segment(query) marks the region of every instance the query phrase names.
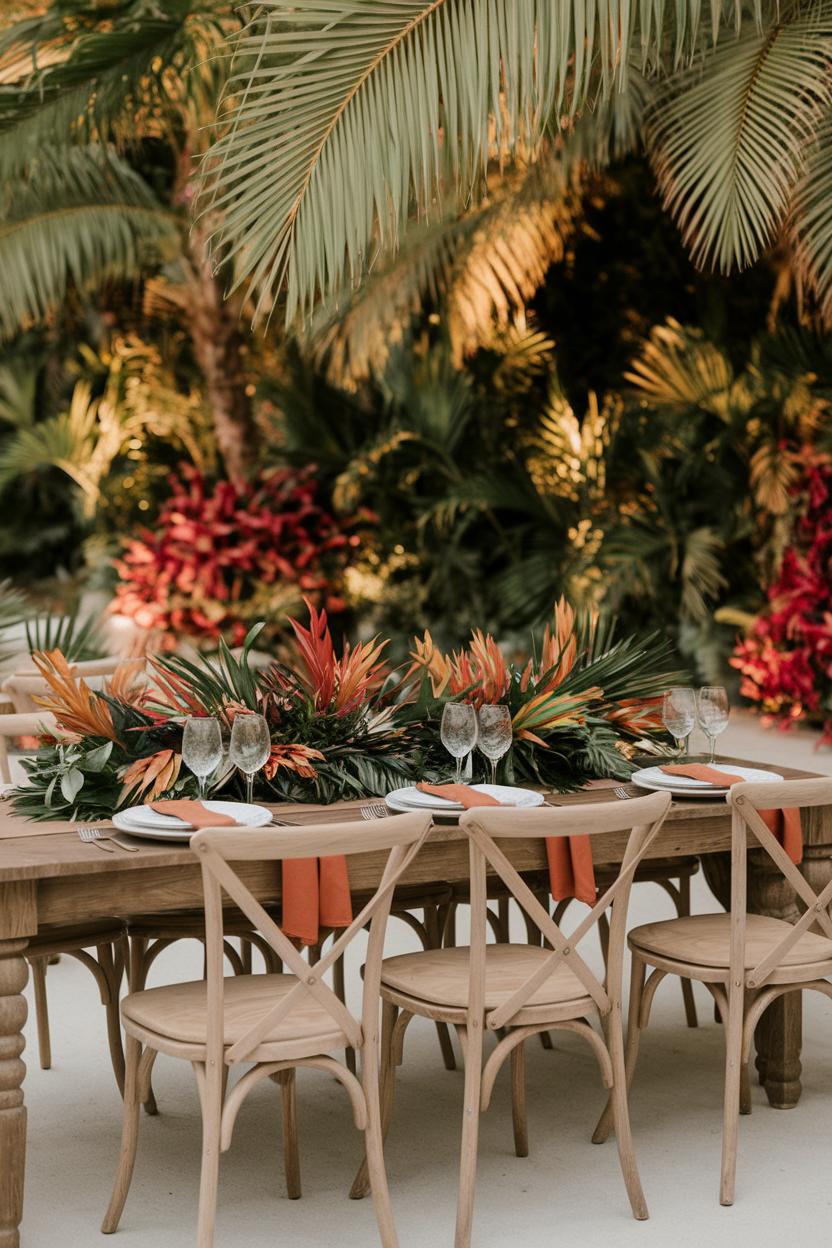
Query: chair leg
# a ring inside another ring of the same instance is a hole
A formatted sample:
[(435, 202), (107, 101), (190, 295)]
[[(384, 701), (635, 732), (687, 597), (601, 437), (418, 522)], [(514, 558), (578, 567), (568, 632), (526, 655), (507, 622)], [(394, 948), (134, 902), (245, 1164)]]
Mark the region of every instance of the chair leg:
[[(145, 986), (149, 964), (147, 960), (147, 940), (143, 937), (129, 937), (128, 984), (128, 988), (131, 993), (143, 990)], [(144, 1103), (144, 1110), (150, 1116), (158, 1116), (158, 1108), (152, 1086), (151, 1078), (148, 1078), (147, 1097)]]
[(240, 954), (241, 962), (244, 974), (252, 974), (253, 970), (253, 948), (251, 943), (243, 937), (240, 937)]
[(117, 1230), (129, 1190), (134, 1168), (137, 1146), (139, 1118), (138, 1071), (141, 1054), (141, 1043), (131, 1035), (126, 1039), (125, 1078), (121, 1150), (110, 1203), (101, 1227), (102, 1233), (109, 1234)]
[(115, 951), (113, 945), (103, 945), (98, 947), (98, 959), (107, 980), (108, 992), (105, 1004), (106, 1022), (110, 1057), (117, 1085), (123, 1097), (125, 1087), (125, 1062), (122, 1041), (119, 994), (121, 976), (115, 956)]
[[(344, 957), (342, 954), (333, 965), (333, 988), (336, 995), (342, 1003), (346, 1004), (345, 971)], [(352, 1074), (356, 1074), (356, 1057), (355, 1050), (349, 1046), (345, 1051), (345, 1062), (347, 1067)]]
[(744, 1008), (744, 988), (728, 985), (728, 1019), (726, 1029), (726, 1053), (720, 1198), (721, 1205), (731, 1205), (734, 1201), (739, 1111), (740, 1105), (742, 1058), (742, 1039)]
[[(632, 959), (625, 1063), (626, 1071), (626, 1088), (628, 1094), (632, 1085), (636, 1064), (640, 1039), (639, 1016), (646, 974), (646, 963), (634, 955)], [(610, 1096), (593, 1134), (592, 1142), (597, 1144), (605, 1142), (613, 1125), (613, 1114), (612, 1097)]]
[(219, 1170), (221, 1113), (222, 1107), (223, 1070), (217, 1070), (206, 1063), (203, 1067), (204, 1074), (201, 1100), (202, 1118), (202, 1153), (197, 1238), (197, 1248), (213, 1248), (214, 1238)]
[(367, 1109), (367, 1123), (365, 1131), (365, 1163), (377, 1221), (382, 1248), (398, 1248), (398, 1239), (393, 1219), (383, 1151), (385, 1138), (392, 1114), (394, 1073), (393, 1032), (398, 1011), (395, 1007), (384, 1001), (383, 1008), (382, 1049), (383, 1053), (382, 1093), (380, 1089), (378, 1029), (376, 1025), (365, 1039), (362, 1051), (361, 1078)]
[(296, 1073), (294, 1069), (279, 1072), (277, 1079), (281, 1089), (282, 1111), (282, 1131), (284, 1158), (284, 1166), (287, 1196), (291, 1200), (299, 1199), (302, 1195), (298, 1140), (298, 1127), (296, 1107)]
[(460, 1159), (460, 1176), (454, 1248), (470, 1248), (472, 1231), (477, 1159), (482, 1070), (483, 1028), (481, 1024), (471, 1029), (466, 1029), (466, 1038), (464, 1043), (465, 1077), (463, 1119)]
[[(428, 940), (425, 949), (440, 949), (442, 944), (440, 921), (438, 908), (433, 906), (424, 908), (423, 915), (424, 925)], [(456, 1069), (456, 1063), (454, 1051), (449, 1029), (446, 1023), (436, 1022), (436, 1029), (443, 1060), (446, 1070), (452, 1071)]]
[[(382, 1141), (386, 1138), (392, 1118), (395, 1088), (395, 1056), (393, 1050), (394, 1031), (398, 1015), (398, 1007), (383, 999), (382, 1006), (382, 1022), (380, 1086), (380, 1110)], [(370, 1187), (368, 1168), (368, 1161), (365, 1155), (354, 1180), (349, 1195), (351, 1199), (361, 1199), (366, 1195)]]
[(46, 985), (47, 962), (45, 958), (32, 958), (30, 964), (32, 972), (40, 1067), (44, 1070), (50, 1070), (52, 1062), (50, 1029)]
[[(692, 981), (682, 976), (681, 985), (686, 1020), (688, 1027), (693, 1028), (698, 1027), (698, 1020)], [(691, 885), (690, 876), (679, 879), (678, 890), (677, 913), (679, 917), (688, 917), (691, 913)]]
[(516, 1157), (527, 1157), (529, 1153), (525, 1077), (525, 1044), (521, 1043), (511, 1051), (511, 1073), (512, 1111), (515, 1151)]
[(622, 1022), (619, 1011), (607, 1019), (607, 1041), (612, 1063), (613, 1085), (611, 1092), (613, 1123), (621, 1168), (634, 1217), (638, 1220), (647, 1220), (649, 1215), (639, 1176), (630, 1127)]

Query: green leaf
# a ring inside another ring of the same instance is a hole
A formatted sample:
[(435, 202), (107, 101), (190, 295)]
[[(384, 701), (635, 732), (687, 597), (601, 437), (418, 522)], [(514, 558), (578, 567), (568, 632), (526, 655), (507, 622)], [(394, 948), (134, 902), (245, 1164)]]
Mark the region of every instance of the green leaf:
[(785, 218), (797, 182), (803, 170), (807, 148), (816, 133), (823, 110), (832, 101), (832, 2), (822, 0), (807, 7), (787, 9), (783, 20), (763, 32), (748, 24), (735, 39), (721, 43), (702, 65), (670, 78), (647, 117), (647, 143), (666, 208), (673, 214), (696, 264), (725, 271), (750, 265), (770, 243)]
[(795, 191), (790, 228), (795, 253), (798, 275), (805, 289), (812, 294), (826, 325), (832, 324), (832, 109), (826, 114), (817, 131), (815, 144), (809, 151), (804, 172)]
[(83, 787), (85, 780), (83, 771), (77, 767), (73, 767), (60, 777), (60, 787), (62, 795), (68, 804), (72, 804)]

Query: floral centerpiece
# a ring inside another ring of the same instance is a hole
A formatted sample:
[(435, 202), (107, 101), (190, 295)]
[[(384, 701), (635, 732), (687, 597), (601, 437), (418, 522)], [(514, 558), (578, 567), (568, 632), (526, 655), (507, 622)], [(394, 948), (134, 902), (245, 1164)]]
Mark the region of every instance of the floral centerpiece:
[(810, 463), (796, 492), (803, 500), (777, 575), (767, 591), (768, 606), (753, 622), (746, 636), (738, 642), (730, 662), (741, 674), (740, 692), (770, 721), (785, 727), (801, 719), (823, 723), (826, 740), (832, 740), (832, 467), (827, 456)]
[(313, 470), (271, 469), (246, 486), (224, 481), (209, 484), (194, 467), (184, 466), (180, 476), (171, 476), (172, 494), (163, 506), (153, 528), (128, 541), (116, 567), (120, 577), (112, 609), (133, 619), (142, 627), (162, 634), (171, 647), (180, 636), (216, 643), (223, 636), (233, 645), (241, 644), (251, 624), (261, 618), (282, 619), (308, 596), (323, 603), (330, 611), (343, 609), (342, 580), (347, 561), (361, 541), (355, 529), (360, 517), (337, 520), (318, 505)]
[[(448, 699), (507, 703), (512, 709), (514, 745), (504, 765), (505, 777), (567, 791), (596, 776), (627, 777), (636, 751), (656, 749), (663, 732), (658, 707), (661, 690), (680, 676), (669, 668), (670, 646), (659, 638), (615, 640), (610, 626), (589, 615), (579, 616), (562, 600), (534, 653), (520, 662), (507, 662), (493, 638), (476, 631), (468, 648), (448, 656), (437, 650), (428, 634), (415, 641), (409, 667), (391, 672), (384, 656), (387, 642), (377, 639), (336, 649), (325, 612), (308, 603), (309, 626), (291, 620), (294, 642), (291, 661), (255, 667), (251, 652), (263, 626), (252, 627), (237, 658), (221, 639), (216, 659), (191, 660), (174, 654), (152, 658), (152, 682), (141, 687), (120, 674), (98, 693), (74, 676), (59, 650), (34, 656), (51, 692), (39, 701), (56, 716), (61, 736), (45, 736), (36, 757), (25, 763), (29, 784), (11, 795), (17, 810), (33, 818), (98, 818), (142, 800), (196, 793), (196, 781), (181, 765), (182, 726), (187, 716), (216, 716), (228, 734), (237, 714), (262, 713), (270, 728), (273, 749), (257, 784), (260, 798), (330, 802), (340, 798), (382, 794), (418, 779), (443, 779), (450, 766), (438, 736), (442, 708)], [(221, 767), (213, 785), (232, 796), (241, 791), (237, 775)]]

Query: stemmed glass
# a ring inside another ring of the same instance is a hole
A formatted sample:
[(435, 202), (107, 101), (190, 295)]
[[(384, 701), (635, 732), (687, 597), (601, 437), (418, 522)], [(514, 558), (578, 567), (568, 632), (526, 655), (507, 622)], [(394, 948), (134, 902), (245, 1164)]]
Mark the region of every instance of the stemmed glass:
[(253, 801), (253, 786), (255, 773), (261, 769), (268, 759), (271, 751), (271, 743), (269, 726), (263, 716), (247, 712), (240, 712), (234, 718), (231, 735), (229, 751), (229, 759), (246, 777), (246, 799), (249, 804)]
[(473, 706), (465, 703), (449, 702), (443, 708), (440, 733), (442, 743), (456, 761), (455, 783), (460, 783), (461, 779), (462, 760), (471, 752), (477, 741), (478, 729), (476, 712)]
[(684, 754), (684, 744), (694, 727), (696, 720), (696, 701), (693, 689), (681, 687), (674, 687), (665, 692), (663, 700), (662, 719), (666, 729), (676, 740), (680, 759)]
[(216, 769), (222, 758), (222, 742), (220, 726), (217, 719), (210, 717), (192, 717), (187, 719), (184, 727), (182, 745), (182, 757), (185, 764), (197, 778), (199, 801), (206, 798), (208, 778)]
[(486, 704), (480, 708), (478, 716), (478, 748), (491, 762), (491, 783), (496, 785), (497, 763), (509, 749), (512, 743), (512, 725), (510, 709), (507, 705), (496, 705)]
[(727, 728), (729, 716), (729, 705), (727, 691), (723, 686), (703, 686), (699, 691), (697, 702), (698, 717), (700, 726), (709, 740), (710, 746), (710, 754), (709, 763), (714, 764), (715, 754), (716, 737)]

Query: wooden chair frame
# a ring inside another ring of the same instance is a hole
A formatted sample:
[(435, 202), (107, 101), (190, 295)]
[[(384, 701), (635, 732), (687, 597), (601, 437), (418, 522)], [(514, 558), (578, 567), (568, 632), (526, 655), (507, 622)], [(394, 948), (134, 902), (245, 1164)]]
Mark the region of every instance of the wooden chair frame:
[[(387, 1128), (392, 1112), (394, 1067), (400, 1063), (404, 1029), (415, 1014), (454, 1023), (459, 1034), (465, 1061), (464, 1103), (455, 1248), (468, 1248), (471, 1238), (480, 1113), (488, 1107), (497, 1072), (511, 1055), (513, 1084), (522, 1078), (523, 1041), (542, 1031), (562, 1029), (577, 1033), (589, 1044), (599, 1062), (603, 1082), (612, 1092), (622, 1170), (634, 1215), (641, 1220), (649, 1216), (640, 1183), (629, 1128), (620, 1001), (627, 907), (633, 874), (653, 842), (671, 805), (667, 794), (656, 794), (622, 803), (602, 803), (567, 809), (539, 808), (530, 811), (484, 808), (467, 811), (459, 821), (469, 840), (471, 925), (470, 980), (467, 1009), (437, 1005), (381, 983), (384, 1004), (382, 1086), (383, 1124)], [(499, 848), (497, 840), (623, 831), (631, 830), (620, 873), (570, 935), (565, 934)], [(495, 947), (487, 944), (487, 867), (503, 881), (522, 910), (550, 947), (549, 955), (498, 1007), (485, 1010), (486, 958)], [(529, 1003), (534, 993), (560, 965), (568, 965), (586, 991), (579, 1000), (545, 1005)], [(611, 907), (610, 944), (605, 982), (601, 982), (576, 949)], [(496, 1046), (483, 1066), (484, 1032), (501, 1033)], [(590, 1025), (585, 1012), (594, 1006), (604, 1036)], [(360, 1171), (351, 1194), (361, 1196), (366, 1188), (365, 1175)], [(524, 1132), (524, 1122), (515, 1121), (515, 1139)]]
[[(234, 1123), (245, 1096), (260, 1079), (276, 1076), (287, 1087), (298, 1065), (324, 1070), (341, 1082), (350, 1097), (356, 1127), (364, 1131), (376, 1214), (383, 1248), (398, 1248), (384, 1166), (379, 1097), (379, 987), (384, 938), (394, 887), (423, 845), (430, 827), (430, 815), (417, 813), (377, 820), (371, 825), (342, 824), (258, 829), (206, 829), (195, 834), (190, 843), (201, 862), (205, 910), (207, 970), (206, 1036), (195, 1057), (195, 1046), (150, 1032), (123, 1015), (127, 1037), (125, 1101), (121, 1156), (111, 1201), (101, 1229), (106, 1233), (116, 1230), (125, 1202), (135, 1160), (139, 1112), (155, 1050), (191, 1060), (200, 1094), (203, 1134), (197, 1248), (210, 1248), (213, 1244), (220, 1153), (230, 1146)], [(311, 965), (283, 933), (228, 863), (369, 852), (390, 851), (379, 887), (322, 957)], [(297, 981), (232, 1044), (224, 1043), (224, 963), (223, 892), (229, 896)], [(323, 978), (368, 923), (370, 927), (360, 1019), (353, 1015)], [(320, 1037), (307, 1037), (300, 1029), (296, 1038), (268, 1041), (275, 1024), (286, 1022), (311, 996), (331, 1018), (334, 1026), (323, 1051)], [(328, 1053), (349, 1045), (361, 1053), (361, 1081)], [(254, 1062), (226, 1097), (227, 1070), (236, 1062)], [(294, 1109), (293, 1099), (284, 1097), (284, 1108)]]
[[(817, 895), (761, 817), (760, 810), (832, 806), (832, 778), (762, 783), (743, 782), (732, 787), (728, 799), (732, 811), (731, 892), (728, 966), (717, 966), (643, 953), (631, 943), (633, 959), (626, 1053), (627, 1082), (630, 1086), (635, 1070), (641, 1033), (647, 1026), (657, 986), (669, 973), (703, 982), (713, 996), (725, 1028), (726, 1052), (720, 1192), (720, 1203), (730, 1205), (734, 1203), (739, 1113), (750, 1113), (748, 1067), (755, 1029), (764, 1011), (776, 998), (794, 990), (814, 990), (832, 998), (832, 957), (800, 965), (784, 965), (784, 958), (803, 934), (815, 927), (832, 940), (832, 881)], [(749, 833), (758, 847), (765, 851), (792, 887), (805, 908), (802, 915), (751, 969), (746, 969), (747, 891), (747, 849)], [(612, 1125), (609, 1102), (592, 1137), (598, 1143), (606, 1138)], [(647, 965), (655, 968), (645, 980)]]

